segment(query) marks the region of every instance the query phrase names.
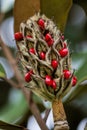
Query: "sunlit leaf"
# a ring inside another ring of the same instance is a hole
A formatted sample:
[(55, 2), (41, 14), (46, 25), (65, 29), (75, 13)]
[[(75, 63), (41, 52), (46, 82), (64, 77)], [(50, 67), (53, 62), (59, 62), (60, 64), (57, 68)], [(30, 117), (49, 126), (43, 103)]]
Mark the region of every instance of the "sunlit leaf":
[(75, 2), (73, 3), (79, 4), (85, 11), (87, 15), (87, 0), (73, 0)]
[(27, 129), (21, 126), (14, 125), (6, 123), (7, 122), (0, 121), (0, 127), (1, 129), (12, 130), (27, 130)]
[(2, 65), (0, 63), (0, 76), (1, 78), (6, 76), (5, 71)]
[(14, 26), (15, 32), (18, 31), (19, 31), (19, 26), (21, 22), (26, 20), (27, 19), (31, 16), (35, 14), (36, 12), (40, 10), (40, 0), (21, 0), (23, 1), (19, 0), (15, 0), (14, 11)]
[(51, 18), (54, 17), (54, 21), (56, 21), (56, 23), (58, 26), (60, 30), (64, 31), (64, 30), (66, 23), (69, 11), (72, 5), (72, 0), (61, 0), (63, 1), (57, 0), (49, 0), (51, 1), (45, 0), (41, 0), (41, 12), (45, 14), (49, 17)]

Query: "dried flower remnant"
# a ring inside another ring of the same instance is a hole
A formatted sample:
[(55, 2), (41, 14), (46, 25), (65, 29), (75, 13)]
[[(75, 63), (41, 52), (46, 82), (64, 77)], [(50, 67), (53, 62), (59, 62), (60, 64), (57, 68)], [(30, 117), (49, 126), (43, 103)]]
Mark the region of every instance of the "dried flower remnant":
[[(25, 23), (21, 23), (20, 26), (20, 35), (21, 33), (23, 37), (21, 39), (15, 38), (17, 42), (17, 46), (20, 52), (20, 60), (23, 67), (23, 70), (26, 83), (26, 86), (30, 88), (31, 91), (45, 99), (52, 102), (53, 106), (54, 123), (55, 125), (54, 129), (57, 130), (67, 130), (69, 129), (64, 110), (63, 109), (63, 105), (61, 104), (61, 100), (63, 96), (64, 96), (68, 93), (72, 86), (76, 85), (77, 79), (74, 75), (73, 77), (73, 71), (71, 65), (71, 59), (68, 46), (66, 45), (68, 44), (64, 37), (53, 21), (48, 18), (44, 15), (41, 15), (38, 13), (28, 19)], [(60, 109), (57, 110), (57, 106), (58, 104)], [(31, 70), (33, 70), (32, 74), (31, 71)], [(61, 109), (61, 113), (60, 111)], [(56, 111), (56, 115), (55, 113)]]

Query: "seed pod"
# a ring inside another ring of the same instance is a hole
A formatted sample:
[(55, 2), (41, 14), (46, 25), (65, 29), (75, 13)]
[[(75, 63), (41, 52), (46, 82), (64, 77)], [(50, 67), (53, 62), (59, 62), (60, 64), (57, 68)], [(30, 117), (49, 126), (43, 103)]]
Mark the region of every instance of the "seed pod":
[[(31, 90), (40, 96), (46, 99), (46, 100), (53, 101), (54, 98), (58, 98), (57, 99), (61, 96), (63, 96), (71, 89), (72, 85), (72, 73), (73, 71), (71, 67), (71, 59), (68, 46), (67, 45), (67, 41), (68, 40), (64, 41), (64, 36), (56, 26), (55, 23), (44, 15), (40, 15), (39, 13), (28, 19), (25, 23), (21, 23), (20, 26), (20, 34), (21, 34), (25, 37), (22, 37), (22, 42), (21, 40), (17, 40), (17, 46), (20, 52), (21, 52), (21, 56), (20, 59), (23, 66), (23, 70), (25, 76), (27, 72), (28, 74), (28, 71), (33, 70), (33, 74), (30, 76), (32, 77), (31, 80), (27, 85)], [(56, 87), (52, 87), (52, 85), (51, 84), (49, 88), (45, 80), (46, 75), (48, 75), (52, 77), (53, 83)], [(66, 70), (67, 70), (67, 72), (63, 71)], [(66, 41), (66, 45), (64, 45), (65, 43)], [(30, 83), (31, 85), (31, 86), (29, 85)], [(32, 90), (31, 88), (32, 85)]]
[[(20, 33), (23, 34), (23, 39), (21, 40), (17, 40), (17, 46), (21, 54), (19, 58), (23, 67), (24, 77), (25, 75), (26, 86), (32, 91), (36, 94), (45, 99), (52, 102), (53, 111), (54, 121), (54, 130), (69, 130), (68, 124), (66, 118), (66, 117), (61, 100), (61, 98), (67, 94), (71, 88), (72, 86), (76, 85), (77, 80), (75, 76), (73, 78), (73, 71), (71, 65), (71, 59), (68, 46), (66, 45), (68, 44), (64, 37), (53, 21), (48, 18), (44, 15), (40, 15), (39, 13), (33, 16), (25, 22), (20, 24)], [(28, 73), (32, 71), (30, 70), (33, 70), (33, 73)], [(58, 106), (58, 110), (57, 108)]]

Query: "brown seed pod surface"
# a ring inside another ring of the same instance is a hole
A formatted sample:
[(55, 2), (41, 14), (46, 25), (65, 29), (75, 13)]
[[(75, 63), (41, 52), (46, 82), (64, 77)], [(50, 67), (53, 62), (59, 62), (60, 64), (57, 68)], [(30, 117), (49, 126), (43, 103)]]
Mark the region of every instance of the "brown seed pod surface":
[[(26, 83), (26, 86), (30, 88), (31, 91), (47, 100), (52, 101), (53, 101), (54, 98), (58, 98), (57, 99), (64, 96), (70, 90), (72, 86), (72, 82), (73, 72), (71, 65), (71, 59), (68, 46), (67, 40), (64, 40), (64, 38), (62, 35), (62, 34), (56, 25), (52, 20), (48, 18), (44, 15), (42, 15), (39, 13), (38, 13), (33, 16), (29, 18), (26, 22), (20, 24), (20, 33), (22, 33), (23, 37), (24, 38), (20, 40), (16, 40), (17, 46), (20, 53), (20, 54), (19, 58), (23, 68), (23, 72), (25, 77)], [(27, 81), (26, 79), (30, 78)], [(27, 73), (27, 78), (26, 76)]]

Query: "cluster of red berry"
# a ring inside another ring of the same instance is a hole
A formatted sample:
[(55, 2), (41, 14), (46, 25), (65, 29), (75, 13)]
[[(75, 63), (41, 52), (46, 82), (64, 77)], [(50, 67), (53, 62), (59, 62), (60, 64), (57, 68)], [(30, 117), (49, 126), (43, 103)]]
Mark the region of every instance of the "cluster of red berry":
[[(57, 86), (55, 81), (53, 80), (51, 76), (47, 75), (46, 74), (45, 82), (48, 86), (52, 86), (55, 90)], [(64, 43), (64, 47), (63, 48), (59, 50), (59, 53), (62, 58), (66, 56), (67, 56), (68, 52), (67, 46), (65, 42)], [(52, 37), (48, 32), (45, 37), (45, 41), (46, 41), (49, 47), (53, 45), (54, 39), (53, 41)], [(64, 77), (65, 79), (69, 79), (71, 76), (71, 72), (68, 70), (64, 70), (63, 73), (64, 73)], [(45, 24), (43, 19), (39, 19), (38, 24), (42, 30), (43, 29), (45, 28)], [(58, 66), (58, 61), (54, 59), (53, 61), (52, 59), (51, 65), (55, 70)], [(77, 82), (77, 80), (76, 76), (73, 76), (72, 81), (72, 86), (75, 86)], [(45, 59), (45, 57), (46, 56), (42, 56), (46, 54), (43, 53), (42, 51), (42, 55), (41, 57), (44, 57), (44, 58), (41, 59)], [(61, 38), (64, 42), (64, 35), (61, 35)]]
[[(53, 78), (49, 75), (46, 75), (45, 80), (45, 82), (47, 86), (51, 86), (54, 90), (57, 88), (57, 85), (54, 79), (51, 79)], [(58, 51), (58, 53), (61, 57), (62, 58), (66, 57), (68, 55), (69, 51), (67, 47), (67, 44), (64, 42), (63, 48)], [(45, 37), (44, 39), (47, 43), (50, 48), (53, 44), (54, 42), (54, 40), (49, 32), (43, 37)], [(42, 31), (43, 30), (45, 29), (45, 21), (41, 18), (40, 18), (37, 23)], [(66, 70), (63, 71), (64, 79), (66, 80), (70, 79), (71, 75), (72, 75), (70, 71), (66, 69)], [(33, 72), (31, 69), (29, 72), (25, 74), (25, 80), (26, 82), (30, 82), (31, 81), (31, 77), (33, 73)], [(17, 32), (16, 34), (15, 32), (15, 39), (16, 41), (20, 41), (23, 40), (23, 36), (21, 32)], [(54, 68), (52, 69), (57, 69), (59, 63), (58, 62), (56, 59), (52, 59), (51, 64), (51, 66)], [(40, 51), (39, 57), (41, 60), (45, 60), (46, 53), (43, 51), (41, 53)], [(75, 86), (77, 82), (77, 80), (76, 76), (73, 76), (72, 79), (72, 86)], [(30, 48), (29, 51), (29, 53), (35, 54), (36, 53), (34, 48)], [(61, 35), (61, 40), (64, 41), (64, 35)], [(32, 36), (28, 35), (27, 34), (26, 38), (32, 38)]]

